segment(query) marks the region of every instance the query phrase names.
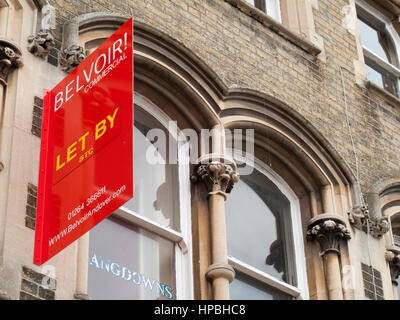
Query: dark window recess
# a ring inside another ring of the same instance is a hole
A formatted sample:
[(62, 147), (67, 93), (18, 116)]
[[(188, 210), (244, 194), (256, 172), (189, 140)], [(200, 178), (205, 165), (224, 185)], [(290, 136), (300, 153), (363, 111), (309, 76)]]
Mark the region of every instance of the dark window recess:
[(40, 98), (35, 96), (34, 98), (33, 113), (32, 124), (31, 133), (36, 136), (40, 138), (41, 136), (42, 119), (43, 107), (43, 99)]
[(37, 203), (37, 187), (29, 182), (28, 186), (27, 191), (28, 189), (27, 198), (26, 212), (25, 221), (25, 226), (33, 230), (35, 230), (36, 215)]
[(365, 297), (372, 300), (384, 300), (384, 295), (382, 281), (381, 273), (377, 270), (371, 266), (361, 263), (362, 274), (363, 280)]
[(23, 266), (21, 275), (22, 277), (21, 281), (20, 300), (55, 300), (56, 280), (44, 274), (35, 271), (27, 267)]

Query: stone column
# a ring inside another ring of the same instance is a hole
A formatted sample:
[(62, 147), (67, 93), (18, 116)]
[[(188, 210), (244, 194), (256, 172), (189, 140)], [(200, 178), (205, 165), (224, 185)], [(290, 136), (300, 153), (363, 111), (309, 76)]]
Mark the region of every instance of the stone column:
[(340, 254), (340, 244), (342, 240), (350, 239), (350, 234), (346, 227), (345, 221), (340, 215), (324, 213), (326, 214), (321, 214), (313, 218), (309, 221), (307, 235), (307, 240), (317, 240), (321, 248), (321, 255), (325, 261), (325, 269), (328, 291), (328, 296), (330, 300), (343, 300), (343, 293), (341, 279), (341, 274), (339, 258)]
[(0, 266), (2, 263), (5, 226), (7, 201), (9, 184), (9, 168), (11, 152), (11, 145), (12, 127), (8, 124), (6, 127), (4, 124), (13, 117), (13, 107), (8, 107), (4, 104), (6, 101), (6, 91), (8, 83), (8, 77), (13, 71), (23, 65), (21, 51), (15, 43), (11, 40), (6, 38), (0, 37)]
[(395, 299), (399, 299), (398, 294), (397, 288), (398, 286), (398, 280), (397, 280), (400, 274), (400, 250), (395, 247), (391, 247), (387, 249), (385, 256), (390, 268), (391, 277), (393, 289), (393, 298)]
[(74, 298), (81, 300), (89, 300), (90, 298), (88, 295), (88, 272), (89, 250), (89, 233), (84, 234), (78, 241), (77, 248), (77, 254), (76, 277), (76, 284)]
[(232, 267), (228, 264), (227, 243), (226, 231), (225, 208), (226, 193), (230, 192), (234, 185), (239, 179), (234, 162), (221, 157), (214, 160), (210, 154), (209, 157), (201, 157), (204, 159), (195, 168), (192, 178), (192, 182), (201, 182), (206, 185), (208, 192), (208, 199), (210, 218), (211, 234), (212, 263), (208, 268), (206, 275), (212, 284), (213, 296), (215, 300), (229, 300), (229, 284), (234, 279), (235, 273)]

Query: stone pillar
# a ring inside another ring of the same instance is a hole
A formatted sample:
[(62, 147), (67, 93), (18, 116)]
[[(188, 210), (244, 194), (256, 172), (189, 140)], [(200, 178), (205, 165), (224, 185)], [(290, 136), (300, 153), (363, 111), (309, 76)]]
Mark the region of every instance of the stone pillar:
[(77, 250), (77, 254), (76, 277), (76, 285), (74, 297), (80, 300), (89, 300), (90, 298), (88, 295), (88, 272), (89, 250), (89, 233), (84, 234), (78, 241)]
[(4, 105), (6, 101), (6, 91), (8, 83), (8, 77), (13, 71), (23, 65), (21, 51), (13, 41), (6, 38), (0, 37), (0, 125), (0, 204), (0, 265), (2, 264), (3, 254), (4, 235), (5, 231), (6, 211), (8, 193), (9, 183), (9, 168), (11, 152), (11, 144), (12, 128), (10, 125), (4, 126), (4, 124), (7, 120), (12, 118), (13, 110)]
[(218, 159), (214, 159), (210, 155), (205, 157), (195, 168), (192, 178), (192, 182), (201, 182), (206, 185), (208, 192), (208, 200), (210, 217), (211, 235), (212, 264), (208, 267), (206, 275), (212, 284), (213, 296), (215, 300), (229, 300), (229, 284), (234, 279), (235, 273), (233, 269), (228, 263), (226, 228), (225, 213), (225, 207), (226, 193), (230, 192), (234, 185), (239, 179), (234, 162), (221, 157)]
[(317, 240), (321, 248), (321, 255), (325, 261), (325, 270), (328, 292), (328, 296), (330, 300), (343, 300), (343, 294), (341, 276), (340, 263), (339, 259), (340, 253), (340, 244), (342, 240), (350, 239), (350, 234), (346, 227), (345, 221), (340, 215), (324, 213), (326, 214), (321, 214), (311, 219), (308, 224), (307, 239), (310, 240)]
[(390, 270), (393, 289), (393, 298), (395, 299), (399, 299), (398, 294), (397, 288), (398, 286), (398, 280), (397, 280), (400, 274), (400, 251), (397, 247), (392, 247), (387, 249), (385, 256), (387, 262), (388, 262)]

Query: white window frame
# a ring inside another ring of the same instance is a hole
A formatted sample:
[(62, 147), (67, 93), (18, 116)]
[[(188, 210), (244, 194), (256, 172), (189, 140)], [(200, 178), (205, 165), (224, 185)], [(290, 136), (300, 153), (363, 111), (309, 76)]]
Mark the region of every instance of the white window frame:
[[(290, 203), (291, 211), (291, 221), (296, 272), (297, 287), (286, 283), (256, 268), (249, 265), (245, 262), (232, 256), (228, 256), (228, 262), (235, 270), (293, 297), (293, 299), (304, 300), (308, 300), (309, 296), (307, 278), (305, 253), (304, 242), (304, 236), (302, 230), (300, 205), (298, 197), (286, 182), (270, 167), (252, 155), (243, 157), (241, 151), (233, 150), (234, 159), (249, 166), (251, 166), (266, 177), (286, 196)], [(254, 163), (248, 159), (254, 159)]]
[[(281, 22), (281, 15), (280, 4), (280, 0), (263, 0), (265, 8), (262, 9), (258, 8), (258, 9), (262, 10), (265, 14), (278, 21), (279, 22)], [(253, 0), (243, 0), (245, 1), (254, 7), (256, 7), (255, 5), (255, 1)]]
[[(175, 277), (176, 281), (175, 296), (175, 300), (189, 300), (193, 299), (192, 251), (191, 224), (190, 189), (190, 181), (189, 154), (188, 143), (179, 141), (178, 144), (178, 168), (180, 228), (180, 232), (164, 226), (127, 208), (122, 206), (113, 213), (113, 216), (131, 224), (151, 232), (163, 238), (174, 242), (175, 246)], [(160, 122), (167, 130), (171, 119), (162, 111), (148, 99), (134, 91), (134, 98), (135, 104), (139, 106)], [(170, 132), (174, 139), (178, 141), (174, 132)]]
[[(397, 60), (396, 63), (399, 64), (400, 54), (400, 37), (398, 33), (393, 26), (391, 20), (385, 15), (381, 11), (374, 8), (363, 0), (356, 0), (356, 6), (359, 7), (365, 11), (370, 15), (374, 17), (375, 21), (377, 21), (384, 26), (383, 27), (374, 29), (382, 33), (386, 33), (391, 39), (392, 44), (396, 53)], [(397, 89), (397, 96), (400, 96), (400, 69), (391, 63), (386, 61), (374, 53), (362, 44), (363, 53), (366, 66), (367, 65), (373, 64), (375, 67), (370, 67), (380, 73), (386, 72), (392, 75), (396, 79)], [(368, 59), (371, 62), (367, 63)]]
[(281, 19), (280, 0), (265, 0), (265, 3), (267, 15), (271, 16), (271, 17), (280, 22), (282, 21)]

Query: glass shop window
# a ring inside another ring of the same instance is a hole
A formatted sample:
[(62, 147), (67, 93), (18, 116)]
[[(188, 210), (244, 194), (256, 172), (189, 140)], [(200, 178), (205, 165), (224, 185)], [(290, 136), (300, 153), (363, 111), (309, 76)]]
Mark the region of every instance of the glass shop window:
[(114, 218), (110, 218), (103, 221), (90, 231), (89, 272), (89, 296), (93, 299), (127, 299), (131, 300), (156, 299), (175, 299), (175, 266), (174, 243), (136, 226), (130, 225)]
[[(157, 138), (147, 134), (152, 129), (156, 129), (168, 135), (165, 125), (160, 122), (155, 115), (156, 111), (150, 113), (135, 104), (134, 141), (134, 197), (109, 217), (101, 222), (91, 230), (89, 236), (88, 295), (93, 299), (155, 299), (159, 300), (186, 299), (191, 298), (190, 255), (187, 250), (191, 240), (187, 238), (190, 233), (190, 222), (186, 221), (184, 225), (180, 219), (181, 209), (181, 200), (179, 196), (179, 188), (184, 187), (188, 189), (189, 179), (180, 179), (183, 170), (189, 169), (175, 164), (168, 164), (168, 142), (165, 150), (156, 147)], [(160, 160), (166, 160), (155, 164), (148, 160), (146, 154), (154, 156)]]

